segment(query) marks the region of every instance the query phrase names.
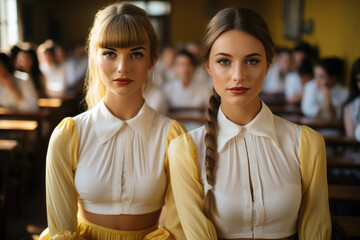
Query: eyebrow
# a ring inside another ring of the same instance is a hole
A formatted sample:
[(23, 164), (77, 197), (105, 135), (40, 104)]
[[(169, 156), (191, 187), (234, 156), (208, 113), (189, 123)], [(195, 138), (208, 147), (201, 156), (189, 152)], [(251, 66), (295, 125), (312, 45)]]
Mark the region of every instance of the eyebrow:
[[(143, 47), (138, 47), (130, 49), (130, 51), (135, 51), (140, 49), (147, 50)], [(116, 51), (116, 49), (108, 47), (104, 47), (104, 48), (109, 50)]]
[(146, 51), (147, 50), (143, 47), (137, 47), (132, 49), (129, 51), (134, 51), (142, 49)]
[[(220, 52), (214, 55), (216, 56), (220, 55), (228, 57), (232, 57), (233, 56), (227, 53)], [(246, 55), (245, 57), (249, 58), (248, 57), (258, 56), (262, 57), (262, 55), (258, 53), (253, 53)]]

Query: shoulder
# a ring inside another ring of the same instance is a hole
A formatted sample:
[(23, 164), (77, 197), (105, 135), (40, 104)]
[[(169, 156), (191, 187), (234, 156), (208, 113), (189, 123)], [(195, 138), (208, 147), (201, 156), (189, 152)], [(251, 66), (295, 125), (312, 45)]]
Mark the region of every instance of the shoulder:
[(76, 124), (73, 118), (69, 117), (67, 117), (60, 122), (54, 130), (52, 134), (50, 139), (50, 143), (64, 143), (64, 144), (76, 134), (77, 136), (77, 129)]
[(170, 152), (173, 154), (182, 153), (180, 154), (189, 153), (195, 158), (196, 154), (196, 147), (193, 141), (192, 136), (188, 133), (184, 133), (175, 138), (170, 142), (169, 148), (169, 152)]
[(299, 125), (282, 118), (275, 115), (273, 115), (274, 117), (274, 122), (276, 134), (278, 139), (281, 146), (288, 148), (290, 143), (294, 146), (297, 146), (297, 153), (300, 146), (300, 143), (302, 131), (302, 127)]
[(301, 142), (301, 146), (302, 152), (306, 151), (307, 152), (316, 152), (314, 153), (321, 151), (325, 146), (325, 144), (324, 139), (322, 135), (311, 128), (307, 126), (303, 125), (302, 127)]

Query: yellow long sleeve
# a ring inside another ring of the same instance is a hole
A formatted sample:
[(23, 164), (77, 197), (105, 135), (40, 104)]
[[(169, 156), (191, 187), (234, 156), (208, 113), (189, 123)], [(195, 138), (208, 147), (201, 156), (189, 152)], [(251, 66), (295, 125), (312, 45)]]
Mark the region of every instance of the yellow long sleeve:
[(184, 134), (172, 141), (169, 147), (169, 160), (171, 181), (176, 207), (186, 238), (181, 238), (181, 239), (204, 240), (208, 240), (217, 239), (216, 230), (212, 223), (204, 214), (202, 210), (203, 200), (203, 188), (199, 180), (196, 155), (196, 147), (192, 140), (190, 135)]
[(331, 238), (331, 221), (329, 209), (327, 177), (326, 172), (326, 154), (324, 141), (321, 135), (310, 128), (303, 125), (302, 132), (300, 157), (300, 163), (302, 178), (302, 200), (299, 212), (298, 223), (298, 232), (300, 240), (305, 240), (309, 239), (318, 240), (326, 240)]
[(65, 118), (54, 130), (50, 139), (46, 161), (46, 191), (47, 213), (49, 234), (51, 239), (84, 239), (77, 234), (77, 204), (78, 196), (75, 188), (74, 179), (74, 173), (77, 163), (78, 141), (78, 134), (75, 122), (72, 118)]

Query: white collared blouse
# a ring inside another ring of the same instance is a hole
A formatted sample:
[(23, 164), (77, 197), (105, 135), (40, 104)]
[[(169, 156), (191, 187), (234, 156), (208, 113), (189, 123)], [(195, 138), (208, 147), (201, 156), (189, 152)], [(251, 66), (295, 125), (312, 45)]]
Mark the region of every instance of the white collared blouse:
[(170, 140), (185, 132), (180, 124), (156, 112), (145, 103), (135, 117), (129, 120), (123, 121), (115, 117), (107, 108), (102, 100), (93, 108), (73, 118), (66, 118), (59, 124), (52, 134), (47, 155), (46, 178), (46, 190), (48, 223), (50, 236), (71, 234), (76, 233), (77, 225), (77, 212), (78, 206), (89, 212), (108, 215), (131, 214), (145, 214), (161, 209), (165, 201), (172, 197), (169, 187), (169, 181), (167, 155), (167, 148)]
[[(213, 189), (215, 200), (214, 220), (213, 224), (204, 215), (202, 211), (203, 199), (209, 188), (206, 178), (205, 157), (206, 146), (204, 142), (206, 131), (203, 127), (178, 137), (171, 142), (169, 149), (169, 155), (171, 178), (177, 210), (187, 239), (217, 239), (217, 237), (228, 239), (237, 238), (259, 238), (274, 239), (287, 237), (299, 232), (300, 239), (329, 239), (331, 231), (327, 192), (325, 151), (323, 139), (319, 134), (306, 127), (302, 127), (287, 121), (272, 114), (268, 107), (262, 102), (262, 109), (250, 123), (244, 126), (240, 126), (227, 119), (220, 108), (218, 114), (218, 129), (217, 146), (218, 158), (214, 172), (215, 178), (215, 185)], [(311, 212), (314, 205), (318, 206), (317, 212)], [(307, 191), (311, 187), (311, 194)]]

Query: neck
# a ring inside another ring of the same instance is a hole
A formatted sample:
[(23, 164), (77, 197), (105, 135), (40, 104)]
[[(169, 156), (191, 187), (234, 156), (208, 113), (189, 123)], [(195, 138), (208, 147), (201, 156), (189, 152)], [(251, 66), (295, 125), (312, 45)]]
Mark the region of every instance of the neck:
[(244, 105), (238, 105), (230, 104), (224, 101), (222, 101), (221, 105), (221, 109), (222, 111), (229, 120), (239, 125), (243, 126), (251, 122), (261, 110), (261, 103), (258, 97), (251, 102)]
[(106, 92), (106, 94), (104, 98), (104, 102), (106, 106), (113, 115), (118, 118), (122, 120), (128, 120), (136, 116), (139, 111), (143, 105), (144, 103), (144, 99), (142, 95), (141, 89), (140, 87), (140, 91), (131, 95), (127, 96), (120, 96), (115, 94), (111, 92)]

